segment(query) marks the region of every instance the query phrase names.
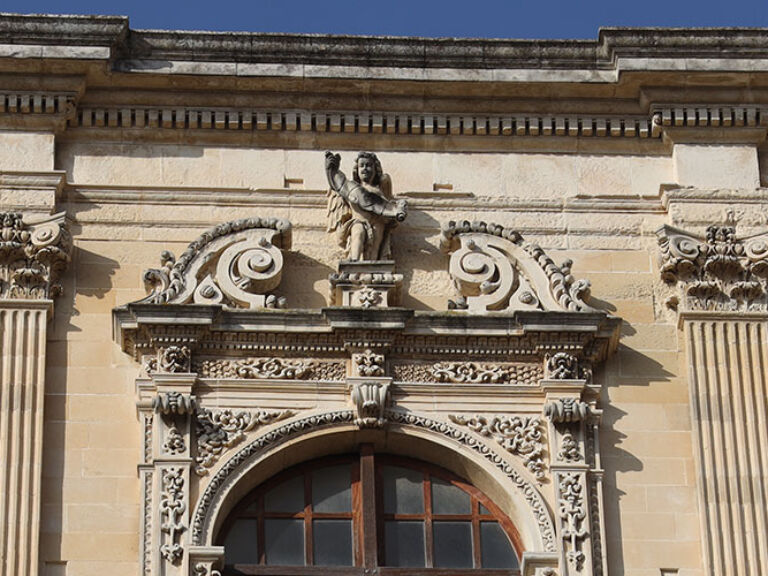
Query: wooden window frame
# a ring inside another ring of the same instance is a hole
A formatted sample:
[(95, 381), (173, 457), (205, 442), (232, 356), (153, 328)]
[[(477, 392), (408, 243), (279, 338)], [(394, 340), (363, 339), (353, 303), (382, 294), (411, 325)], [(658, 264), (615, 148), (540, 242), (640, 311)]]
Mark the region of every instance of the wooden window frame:
[[(369, 576), (375, 572), (383, 576), (459, 576), (470, 570), (477, 576), (519, 576), (519, 569), (462, 568), (433, 568), (432, 520), (471, 522), (474, 567), (481, 565), (480, 523), (485, 522), (497, 522), (509, 539), (518, 560), (522, 558), (523, 548), (519, 534), (513, 523), (494, 503), (475, 487), (440, 467), (414, 459), (374, 452), (372, 445), (363, 443), (358, 454), (325, 457), (300, 464), (274, 476), (247, 494), (230, 513), (222, 526), (218, 540), (223, 543), (234, 522), (240, 518), (257, 518), (257, 540), (259, 564), (226, 565), (222, 573), (226, 576), (244, 575), (265, 576)], [(383, 533), (385, 520), (422, 520), (424, 524), (426, 567), (395, 567), (383, 565), (385, 553)], [(312, 520), (317, 519), (351, 519), (353, 534), (353, 566), (313, 566), (313, 549)], [(421, 471), (424, 494), (424, 514), (384, 514), (382, 485), (381, 468), (386, 465)], [(264, 520), (269, 518), (291, 518), (304, 520), (304, 566), (266, 565)], [(351, 500), (352, 510), (348, 513), (320, 513), (312, 511), (311, 477), (312, 470), (350, 463)], [(304, 507), (300, 513), (265, 512), (264, 496), (269, 490), (301, 474), (304, 484)], [(433, 477), (455, 485), (470, 496), (470, 514), (432, 514), (431, 481)], [(480, 505), (484, 506), (491, 514), (481, 514)], [(256, 512), (248, 511), (253, 503), (257, 503)]]

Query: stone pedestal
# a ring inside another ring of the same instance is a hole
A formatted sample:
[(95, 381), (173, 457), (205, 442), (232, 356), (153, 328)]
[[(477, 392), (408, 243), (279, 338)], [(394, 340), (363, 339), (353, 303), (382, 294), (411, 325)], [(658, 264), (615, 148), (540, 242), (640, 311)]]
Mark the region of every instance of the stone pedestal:
[(399, 305), (403, 276), (395, 273), (395, 263), (389, 259), (379, 261), (339, 261), (338, 272), (329, 276), (331, 305), (370, 308), (381, 308)]

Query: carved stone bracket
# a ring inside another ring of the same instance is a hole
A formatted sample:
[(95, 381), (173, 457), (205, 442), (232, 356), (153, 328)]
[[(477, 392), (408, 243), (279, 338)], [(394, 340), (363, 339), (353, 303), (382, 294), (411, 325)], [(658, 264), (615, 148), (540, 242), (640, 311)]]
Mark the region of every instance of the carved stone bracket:
[(539, 246), (525, 241), (519, 233), (491, 223), (462, 221), (458, 223), (452, 221), (443, 227), (441, 244), (444, 252), (451, 254), (449, 271), (458, 292), (458, 300), (449, 303), (449, 307), (479, 312), (489, 310), (537, 310), (594, 311), (585, 301), (589, 295), (590, 283), (585, 280), (576, 280), (571, 273), (572, 262), (568, 260), (558, 267)]
[(225, 451), (241, 442), (247, 433), (262, 426), (291, 417), (295, 412), (291, 410), (246, 410), (238, 411), (227, 409), (215, 411), (203, 408), (197, 410), (196, 428), (197, 450), (195, 472), (200, 476), (206, 475), (221, 455)]
[(542, 441), (543, 435), (543, 428), (541, 420), (536, 417), (506, 416), (494, 416), (488, 417), (477, 415), (470, 417), (452, 414), (448, 416), (451, 421), (460, 425), (466, 426), (480, 435), (492, 438), (506, 450), (511, 453), (522, 457), (528, 470), (541, 482), (545, 477), (545, 465), (543, 460), (544, 446)]
[(51, 299), (63, 292), (59, 281), (69, 262), (72, 244), (71, 237), (65, 226), (65, 213), (60, 213), (47, 220), (31, 224), (24, 222), (20, 213), (2, 212), (0, 216), (0, 299)]
[(283, 265), (282, 250), (291, 248), (291, 224), (286, 220), (271, 218), (249, 218), (222, 224), (206, 232), (190, 244), (178, 260), (168, 251), (161, 253), (161, 268), (147, 270), (144, 275), (145, 282), (152, 292), (141, 302), (160, 304), (222, 304), (235, 308), (285, 308), (285, 300), (269, 293), (280, 284)]
[(355, 424), (361, 428), (381, 428), (386, 424), (385, 411), (389, 408), (390, 398), (389, 390), (391, 379), (387, 378), (379, 378), (377, 379), (350, 379), (351, 393), (351, 398), (356, 410)]
[(544, 414), (555, 424), (579, 422), (585, 422), (590, 412), (590, 409), (588, 404), (575, 398), (569, 397), (554, 400), (549, 402), (544, 405)]
[(712, 225), (707, 228), (705, 236), (701, 237), (666, 225), (657, 231), (661, 259), (660, 272), (662, 280), (669, 285), (678, 285), (681, 297), (673, 297), (666, 302), (669, 307), (676, 309), (682, 301), (683, 310), (768, 311), (768, 233), (763, 233), (738, 240), (734, 226)]

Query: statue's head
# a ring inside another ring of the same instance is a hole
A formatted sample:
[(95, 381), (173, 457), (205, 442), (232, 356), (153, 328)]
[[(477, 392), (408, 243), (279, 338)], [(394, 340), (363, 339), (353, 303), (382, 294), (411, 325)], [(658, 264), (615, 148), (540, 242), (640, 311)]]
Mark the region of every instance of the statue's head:
[(376, 186), (380, 184), (381, 178), (383, 173), (381, 165), (375, 153), (369, 152), (360, 152), (356, 158), (352, 175), (354, 181), (358, 183), (363, 182)]

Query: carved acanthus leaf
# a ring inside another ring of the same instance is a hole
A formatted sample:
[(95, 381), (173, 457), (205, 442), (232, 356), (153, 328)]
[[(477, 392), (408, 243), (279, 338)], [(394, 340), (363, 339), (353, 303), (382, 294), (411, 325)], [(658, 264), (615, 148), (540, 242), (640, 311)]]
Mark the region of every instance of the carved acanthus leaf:
[(298, 360), (294, 361), (277, 358), (244, 358), (246, 359), (232, 360), (221, 359), (213, 360), (204, 360), (196, 365), (200, 377), (211, 378), (267, 379), (305, 379), (310, 376), (315, 363), (311, 361)]
[(730, 310), (761, 311), (768, 310), (768, 232), (738, 240), (734, 226), (711, 225), (707, 228), (705, 236), (700, 237), (666, 225), (657, 231), (661, 259), (660, 272), (662, 280), (668, 284), (680, 286), (684, 308), (688, 310)]
[(144, 275), (145, 282), (152, 293), (140, 302), (160, 304), (184, 304), (192, 302), (202, 304), (223, 304), (238, 308), (280, 308), (285, 306), (285, 300), (268, 293), (280, 284), (283, 264), (282, 249), (290, 249), (291, 237), (291, 224), (286, 220), (271, 218), (248, 218), (222, 224), (204, 233), (189, 246), (177, 261), (171, 253), (166, 251), (161, 254), (161, 268), (147, 270)]
[(383, 376), (385, 372), (384, 366), (385, 358), (383, 354), (376, 353), (369, 349), (366, 349), (365, 351), (354, 356), (354, 360), (358, 376), (369, 377), (376, 377)]
[(293, 415), (295, 411), (287, 410), (276, 410), (236, 411), (228, 409), (214, 411), (204, 408), (200, 408), (197, 413), (196, 427), (197, 449), (195, 472), (201, 476), (206, 475), (208, 471), (215, 463), (223, 452), (242, 441), (247, 433), (261, 426), (285, 419)]
[(523, 457), (526, 466), (539, 481), (543, 480), (545, 476), (543, 457), (544, 448), (542, 440), (543, 430), (541, 419), (534, 417), (506, 416), (496, 416), (488, 417), (477, 415), (470, 417), (462, 415), (448, 415), (451, 421), (469, 428), (480, 435), (492, 438), (510, 453)]
[(518, 232), (491, 223), (462, 221), (458, 223), (452, 221), (443, 227), (441, 244), (444, 251), (451, 254), (449, 269), (458, 293), (458, 300), (449, 307), (474, 311), (501, 310), (594, 311), (585, 301), (589, 295), (590, 283), (585, 280), (576, 280), (571, 273), (572, 263), (569, 259), (559, 266), (536, 244), (526, 242)]
[(72, 242), (65, 225), (65, 214), (61, 213), (45, 221), (32, 224), (25, 223), (20, 213), (0, 212), (0, 298), (15, 299), (46, 299), (53, 298), (63, 292), (59, 281), (69, 262)]

